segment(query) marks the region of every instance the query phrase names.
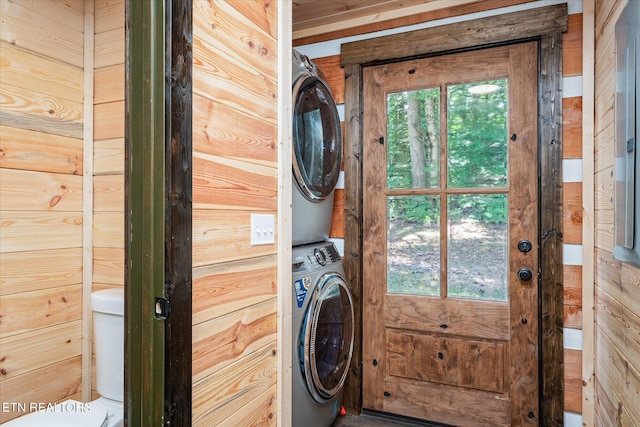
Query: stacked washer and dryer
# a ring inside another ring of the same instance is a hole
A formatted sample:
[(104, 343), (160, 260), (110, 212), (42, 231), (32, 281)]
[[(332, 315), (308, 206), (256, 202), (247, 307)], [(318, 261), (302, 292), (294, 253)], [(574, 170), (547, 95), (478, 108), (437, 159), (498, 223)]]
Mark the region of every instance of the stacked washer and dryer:
[(339, 115), (332, 95), (325, 78), (309, 58), (293, 50), (293, 172), (294, 178), (292, 200), (293, 218), (292, 249), (293, 303), (293, 348), (292, 421), (294, 427), (328, 427), (333, 423), (342, 405), (342, 391), (352, 356), (354, 333), (354, 312), (351, 294), (346, 281), (341, 257), (334, 243), (328, 240), (332, 221), (334, 190), (339, 178), (342, 160), (342, 139)]

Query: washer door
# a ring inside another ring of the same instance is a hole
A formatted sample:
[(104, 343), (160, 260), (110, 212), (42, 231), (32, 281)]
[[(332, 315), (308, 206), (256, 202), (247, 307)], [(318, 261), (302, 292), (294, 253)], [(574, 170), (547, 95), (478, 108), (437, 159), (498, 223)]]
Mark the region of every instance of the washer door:
[(311, 200), (322, 200), (329, 196), (335, 187), (339, 177), (342, 159), (342, 139), (339, 115), (333, 98), (329, 89), (323, 82), (313, 75), (307, 75), (298, 79), (293, 88), (294, 109), (293, 116), (293, 136), (294, 142), (293, 171), (296, 180), (304, 195)]
[(301, 330), (300, 339), (300, 365), (309, 390), (314, 399), (321, 403), (333, 397), (339, 392), (345, 381), (352, 356), (354, 335), (354, 312), (351, 294), (343, 277), (337, 273), (327, 273), (321, 277), (312, 295)]

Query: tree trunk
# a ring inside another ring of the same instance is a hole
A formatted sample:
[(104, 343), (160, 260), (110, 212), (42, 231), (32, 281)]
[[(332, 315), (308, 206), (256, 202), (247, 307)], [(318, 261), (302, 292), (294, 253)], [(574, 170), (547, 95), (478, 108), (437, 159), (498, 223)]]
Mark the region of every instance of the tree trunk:
[(427, 183), (426, 174), (426, 163), (424, 144), (421, 137), (420, 120), (420, 103), (418, 98), (414, 95), (410, 94), (407, 101), (408, 135), (410, 147), (411, 168), (412, 182), (412, 188), (425, 188)]
[(439, 146), (439, 127), (436, 121), (436, 108), (438, 108), (438, 98), (430, 97), (425, 100), (425, 115), (427, 127), (426, 148), (426, 164), (430, 173), (427, 173), (427, 185), (430, 185), (429, 178), (433, 176), (435, 179), (439, 179), (439, 158), (438, 154)]

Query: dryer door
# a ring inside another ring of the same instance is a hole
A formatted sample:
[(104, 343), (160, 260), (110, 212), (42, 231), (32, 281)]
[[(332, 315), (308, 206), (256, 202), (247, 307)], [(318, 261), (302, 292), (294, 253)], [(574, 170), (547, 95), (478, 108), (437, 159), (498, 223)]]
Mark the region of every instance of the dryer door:
[(307, 75), (298, 79), (293, 88), (294, 109), (293, 116), (293, 136), (294, 142), (293, 171), (296, 180), (304, 195), (311, 200), (322, 200), (329, 196), (335, 187), (339, 177), (342, 159), (342, 139), (339, 115), (333, 98), (329, 89), (323, 82), (313, 75)]
[(314, 399), (320, 403), (333, 397), (339, 392), (346, 378), (352, 355), (354, 335), (354, 313), (351, 295), (344, 278), (339, 273), (328, 273), (323, 275), (313, 293), (305, 318), (300, 337), (301, 350), (303, 354), (300, 361), (301, 367), (309, 390)]

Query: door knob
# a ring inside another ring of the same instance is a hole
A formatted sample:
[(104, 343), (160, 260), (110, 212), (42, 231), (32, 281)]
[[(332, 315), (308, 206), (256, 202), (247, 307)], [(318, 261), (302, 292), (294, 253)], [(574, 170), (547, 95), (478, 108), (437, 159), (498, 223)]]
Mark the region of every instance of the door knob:
[(518, 272), (517, 274), (520, 280), (525, 281), (529, 281), (533, 278), (533, 274), (530, 268), (521, 268)]

